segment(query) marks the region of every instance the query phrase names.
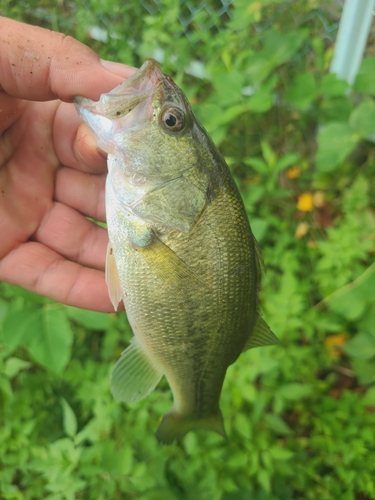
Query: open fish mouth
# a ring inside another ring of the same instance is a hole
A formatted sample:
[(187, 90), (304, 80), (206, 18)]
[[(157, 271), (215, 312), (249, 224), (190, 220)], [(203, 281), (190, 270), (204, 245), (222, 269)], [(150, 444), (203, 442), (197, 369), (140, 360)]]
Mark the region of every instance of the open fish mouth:
[(79, 96), (75, 98), (75, 102), (80, 106), (84, 107), (89, 111), (101, 114), (111, 119), (118, 119), (126, 115), (136, 106), (145, 99), (151, 96), (156, 87), (165, 77), (161, 71), (157, 62), (149, 58), (137, 72), (114, 89), (106, 94), (102, 94), (98, 102)]
[(74, 103), (79, 114), (85, 123), (94, 131), (98, 138), (98, 146), (111, 154), (111, 148), (108, 144), (108, 139), (120, 131), (139, 128), (152, 119), (155, 101), (155, 96), (162, 96), (177, 87), (169, 77), (163, 74), (157, 61), (148, 58), (138, 71), (107, 94), (102, 94), (97, 102), (82, 96), (74, 97)]
[(114, 154), (117, 141), (122, 142), (126, 134), (135, 132), (159, 119), (159, 114), (166, 103), (185, 109), (190, 107), (187, 100), (181, 91), (171, 78), (162, 72), (158, 63), (152, 59), (148, 59), (136, 73), (108, 93), (100, 95), (100, 100), (96, 102), (81, 96), (75, 97), (74, 102), (77, 111), (83, 120), (96, 135), (98, 146), (109, 154)]

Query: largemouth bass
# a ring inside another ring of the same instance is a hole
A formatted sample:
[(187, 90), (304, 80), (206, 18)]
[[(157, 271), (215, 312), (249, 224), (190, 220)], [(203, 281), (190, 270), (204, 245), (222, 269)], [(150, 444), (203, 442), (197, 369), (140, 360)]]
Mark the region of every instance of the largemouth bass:
[(108, 175), (106, 185), (106, 209), (109, 238), (106, 267), (106, 277), (112, 302), (115, 308), (122, 299), (135, 336), (114, 367), (112, 375), (112, 391), (115, 398), (127, 402), (138, 401), (151, 392), (165, 374), (175, 399), (172, 408), (163, 418), (156, 434), (159, 442), (168, 443), (181, 438), (190, 430), (207, 429), (225, 435), (219, 400), (227, 368), (248, 348), (279, 343), (258, 312), (257, 295), (260, 282), (260, 256), (241, 197), (223, 157), (195, 116), (185, 96), (170, 77), (163, 74), (157, 62), (149, 59), (134, 75), (96, 102), (80, 97), (75, 99), (77, 109), (81, 117), (97, 136), (99, 146), (108, 153)]

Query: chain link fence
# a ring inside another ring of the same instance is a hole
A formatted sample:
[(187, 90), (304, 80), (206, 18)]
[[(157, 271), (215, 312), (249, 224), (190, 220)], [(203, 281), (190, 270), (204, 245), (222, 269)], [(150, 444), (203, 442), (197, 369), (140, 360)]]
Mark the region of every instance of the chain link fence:
[[(179, 4), (180, 12), (178, 18), (184, 30), (184, 35), (189, 37), (194, 28), (196, 18), (203, 14), (206, 20), (204, 24), (205, 29), (209, 30), (213, 29), (219, 32), (223, 30), (227, 21), (233, 17), (234, 0), (204, 0), (200, 1), (184, 0), (179, 0)], [(333, 0), (326, 2), (320, 2), (304, 21), (307, 22), (315, 18), (322, 24), (325, 30), (326, 36), (330, 37), (336, 34), (342, 11), (344, 0)], [(141, 5), (149, 15), (155, 16), (161, 13), (165, 8), (163, 0), (141, 0)], [(266, 23), (255, 23), (254, 27), (258, 33), (272, 25), (273, 19), (268, 19)], [(290, 0), (279, 4), (278, 13), (290, 10)], [(375, 30), (375, 22), (372, 30)], [(335, 21), (333, 24), (332, 19)]]
[[(220, 32), (226, 21), (232, 17), (232, 8), (233, 0), (216, 0), (210, 1), (206, 0), (198, 2), (194, 2), (190, 0), (179, 0), (180, 11), (178, 19), (184, 29), (184, 35), (188, 37), (191, 32), (194, 28), (194, 21), (197, 16), (203, 13), (206, 20), (204, 28), (208, 30), (214, 28)], [(154, 16), (160, 13), (165, 8), (163, 5), (163, 0), (142, 0), (141, 3), (144, 8), (150, 15)]]

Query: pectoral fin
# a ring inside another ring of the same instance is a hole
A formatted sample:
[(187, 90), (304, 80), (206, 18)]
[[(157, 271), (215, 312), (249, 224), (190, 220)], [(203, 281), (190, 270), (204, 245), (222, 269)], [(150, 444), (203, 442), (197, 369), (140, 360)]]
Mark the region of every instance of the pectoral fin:
[(275, 335), (271, 330), (267, 324), (260, 315), (258, 315), (255, 324), (249, 337), (243, 349), (243, 351), (247, 350), (251, 348), (269, 345), (282, 345)]
[(113, 369), (111, 378), (112, 388), (112, 393), (115, 399), (126, 402), (134, 402), (142, 399), (152, 392), (159, 382), (163, 374), (151, 361), (137, 340), (133, 339), (132, 343), (129, 346), (122, 354), (120, 358), (115, 365)]
[(205, 207), (207, 199), (206, 193), (200, 188), (194, 185), (188, 178), (181, 176), (154, 189), (146, 193), (140, 201), (133, 206), (133, 212), (143, 219), (163, 224), (169, 228), (186, 234), (190, 231)]
[(190, 286), (194, 284), (202, 283), (200, 279), (188, 265), (182, 261), (174, 251), (160, 240), (157, 236), (154, 236), (152, 243), (144, 247), (136, 246), (136, 250), (141, 254), (155, 274), (166, 284), (178, 287), (182, 285), (186, 286)]
[(119, 303), (122, 299), (122, 293), (117, 268), (116, 262), (114, 257), (113, 250), (110, 244), (108, 244), (107, 249), (106, 259), (105, 276), (105, 280), (107, 284), (110, 299), (116, 311)]

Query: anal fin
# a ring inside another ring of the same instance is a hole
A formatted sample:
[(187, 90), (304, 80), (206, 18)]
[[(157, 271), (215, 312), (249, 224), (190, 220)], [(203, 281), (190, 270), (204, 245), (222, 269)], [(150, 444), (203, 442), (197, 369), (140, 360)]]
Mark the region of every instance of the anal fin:
[(271, 330), (267, 324), (258, 313), (256, 321), (247, 341), (243, 349), (243, 351), (247, 350), (251, 348), (264, 346), (271, 345), (282, 345), (275, 335)]
[(151, 361), (137, 340), (133, 337), (133, 341), (123, 353), (113, 368), (111, 379), (112, 393), (115, 399), (126, 402), (134, 402), (142, 399), (152, 392), (159, 382), (163, 374)]

